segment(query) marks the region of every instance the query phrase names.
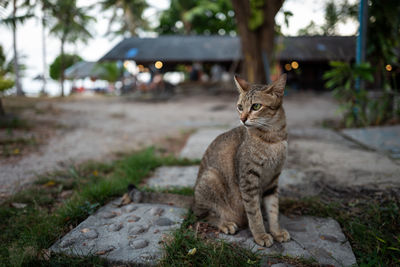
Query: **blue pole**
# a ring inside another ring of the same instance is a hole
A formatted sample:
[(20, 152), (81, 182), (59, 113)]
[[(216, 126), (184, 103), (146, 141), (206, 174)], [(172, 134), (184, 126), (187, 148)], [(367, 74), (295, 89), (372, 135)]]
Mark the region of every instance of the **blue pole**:
[[(356, 46), (356, 64), (358, 65), (365, 61), (366, 39), (367, 17), (368, 0), (360, 0), (359, 9), (359, 27)], [(361, 82), (359, 78), (358, 79), (357, 77), (355, 86), (357, 91), (359, 91), (360, 90)]]

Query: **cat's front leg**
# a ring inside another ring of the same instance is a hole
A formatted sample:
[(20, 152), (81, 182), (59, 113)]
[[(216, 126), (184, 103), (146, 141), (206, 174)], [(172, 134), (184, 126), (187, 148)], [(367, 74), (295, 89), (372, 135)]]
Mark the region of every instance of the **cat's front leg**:
[(250, 230), (255, 240), (258, 245), (263, 246), (270, 247), (273, 243), (273, 239), (270, 234), (266, 233), (265, 229), (261, 210), (260, 199), (260, 175), (257, 171), (253, 170), (249, 170), (241, 177), (239, 185), (243, 202), (249, 225)]
[(285, 242), (289, 240), (290, 240), (290, 235), (287, 230), (283, 229), (280, 229), (278, 215), (279, 217), (279, 195), (276, 186), (271, 194), (264, 196), (263, 200), (266, 211), (268, 218), (270, 232), (276, 241), (280, 242)]

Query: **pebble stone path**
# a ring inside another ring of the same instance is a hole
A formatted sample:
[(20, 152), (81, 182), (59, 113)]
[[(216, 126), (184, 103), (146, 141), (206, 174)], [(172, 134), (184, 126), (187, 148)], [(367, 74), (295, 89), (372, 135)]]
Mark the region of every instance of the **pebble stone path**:
[[(120, 208), (115, 205), (120, 201), (116, 199), (100, 209), (52, 246), (50, 250), (54, 252), (60, 252), (72, 255), (98, 255), (114, 263), (123, 263), (145, 265), (154, 265), (162, 256), (160, 242), (165, 234), (179, 227), (187, 210), (171, 206), (154, 204), (130, 204)], [(349, 244), (341, 230), (340, 226), (335, 220), (331, 219), (304, 216), (289, 218), (281, 215), (281, 224), (288, 230), (292, 237), (290, 242), (280, 244), (276, 242), (271, 248), (263, 248), (256, 245), (248, 229), (241, 230), (233, 236), (229, 235), (219, 234), (219, 238), (242, 245), (266, 255), (276, 254), (313, 258), (322, 264), (327, 264), (335, 266), (350, 266), (357, 263), (355, 257)], [(162, 167), (156, 170), (153, 176), (147, 180), (147, 185), (154, 187), (193, 187), (197, 174), (198, 166), (190, 166), (186, 167)], [(185, 147), (181, 153), (181, 157), (196, 159), (200, 158), (211, 141), (224, 130), (218, 129), (208, 129), (199, 131), (190, 137)], [(305, 175), (295, 170), (284, 170), (280, 183), (282, 187), (289, 188), (299, 183), (304, 183)], [(291, 266), (284, 263), (277, 263), (274, 267)]]
[(187, 210), (166, 205), (140, 204), (130, 204), (120, 208), (116, 206), (120, 200), (116, 200), (103, 207), (54, 244), (50, 249), (52, 252), (60, 252), (71, 255), (85, 256), (88, 255), (98, 255), (105, 258), (112, 263), (120, 263), (125, 264), (130, 263), (150, 265), (155, 263), (162, 255), (160, 242), (165, 234), (179, 227)]

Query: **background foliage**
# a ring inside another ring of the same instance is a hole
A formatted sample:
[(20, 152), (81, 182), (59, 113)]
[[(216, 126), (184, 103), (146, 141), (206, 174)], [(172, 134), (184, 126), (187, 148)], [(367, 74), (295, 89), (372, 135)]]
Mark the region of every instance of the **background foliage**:
[[(58, 55), (50, 66), (49, 73), (50, 77), (55, 80), (59, 80), (60, 79), (61, 67), (61, 55)], [(82, 61), (82, 59), (80, 56), (76, 55), (68, 54), (64, 54), (64, 69), (66, 69), (76, 63), (80, 61)]]
[(166, 10), (161, 14), (160, 23), (156, 30), (160, 34), (227, 34), (231, 32), (236, 32), (236, 22), (235, 22), (233, 9), (230, 0), (180, 0), (171, 0), (170, 8)]

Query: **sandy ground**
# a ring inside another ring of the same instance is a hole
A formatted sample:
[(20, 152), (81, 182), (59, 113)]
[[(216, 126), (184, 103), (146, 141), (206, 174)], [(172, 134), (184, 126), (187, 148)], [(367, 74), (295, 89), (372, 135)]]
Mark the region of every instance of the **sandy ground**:
[[(16, 191), (24, 185), (33, 181), (38, 175), (73, 164), (91, 160), (108, 160), (117, 152), (126, 152), (150, 145), (168, 136), (177, 136), (185, 130), (207, 127), (232, 127), (238, 124), (234, 96), (212, 96), (199, 95), (195, 96), (178, 97), (167, 102), (151, 103), (135, 102), (116, 97), (83, 97), (65, 101), (38, 102), (36, 108), (46, 111), (41, 114), (26, 112), (24, 116), (30, 119), (33, 115), (36, 121), (51, 122), (60, 126), (48, 137), (46, 143), (36, 151), (13, 161), (0, 159), (0, 195), (6, 196)], [(400, 185), (400, 165), (384, 155), (375, 152), (367, 151), (348, 141), (332, 131), (321, 128), (323, 120), (338, 120), (336, 113), (337, 105), (331, 98), (325, 95), (295, 94), (286, 98), (285, 106), (290, 134), (288, 166), (303, 171), (312, 181), (319, 180), (346, 185), (362, 185), (366, 184), (381, 187)]]

